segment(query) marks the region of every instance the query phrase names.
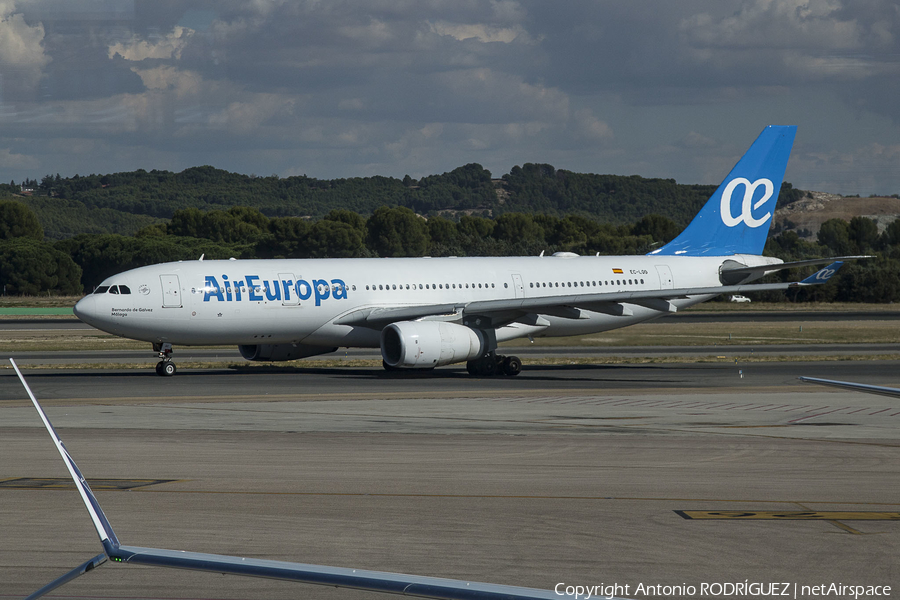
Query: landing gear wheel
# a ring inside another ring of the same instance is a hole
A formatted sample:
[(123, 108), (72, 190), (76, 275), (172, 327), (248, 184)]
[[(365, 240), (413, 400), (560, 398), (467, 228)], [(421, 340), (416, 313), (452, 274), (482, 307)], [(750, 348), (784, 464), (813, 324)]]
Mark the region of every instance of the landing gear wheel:
[(494, 358), (495, 357), (487, 357), (480, 362), (479, 374), (485, 376), (492, 376), (496, 374), (498, 370), (498, 366)]
[(516, 376), (521, 372), (522, 364), (520, 359), (515, 356), (512, 356), (504, 358), (502, 366), (503, 373), (508, 376)]
[(153, 343), (153, 350), (158, 353), (158, 358), (162, 359), (156, 366), (156, 373), (161, 376), (172, 377), (176, 371), (176, 366), (171, 360), (171, 355), (173, 351), (171, 343)]
[(163, 376), (169, 377), (173, 376), (176, 372), (176, 366), (174, 362), (168, 361), (160, 361), (156, 366), (156, 371), (158, 375)]
[(466, 363), (467, 372), (471, 375), (476, 376), (492, 376), (497, 375), (516, 376), (521, 372), (522, 364), (520, 358), (513, 356), (504, 356), (491, 353), (478, 359), (472, 360)]

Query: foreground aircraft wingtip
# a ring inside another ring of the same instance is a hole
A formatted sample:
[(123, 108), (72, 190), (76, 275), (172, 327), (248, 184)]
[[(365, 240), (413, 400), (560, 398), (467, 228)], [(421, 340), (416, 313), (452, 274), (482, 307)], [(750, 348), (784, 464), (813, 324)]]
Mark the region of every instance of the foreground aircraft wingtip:
[(10, 362), (39, 414), (65, 463), (100, 536), (105, 551), (32, 593), (26, 600), (36, 600), (51, 591), (101, 565), (109, 559), (113, 561), (283, 580), (447, 600), (553, 600), (561, 595), (554, 591), (503, 585), (337, 567), (286, 562), (162, 549), (125, 546), (120, 545), (84, 478), (50, 423), (14, 360), (10, 358)]

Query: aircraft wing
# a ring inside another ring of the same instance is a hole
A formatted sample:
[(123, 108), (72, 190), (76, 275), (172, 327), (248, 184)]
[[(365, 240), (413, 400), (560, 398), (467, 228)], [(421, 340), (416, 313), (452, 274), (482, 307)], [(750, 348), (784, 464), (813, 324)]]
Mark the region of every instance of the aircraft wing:
[(26, 600), (36, 599), (107, 562), (165, 567), (290, 581), (446, 600), (524, 600), (528, 599), (559, 600), (560, 596), (555, 591), (505, 585), (339, 567), (278, 561), (154, 548), (135, 547), (120, 544), (108, 520), (84, 477), (65, 447), (27, 383), (14, 360), (10, 358), (11, 363), (59, 452), (91, 517), (103, 547), (103, 552), (34, 592)]
[(744, 284), (723, 286), (573, 294), (565, 295), (478, 301), (455, 304), (440, 304), (394, 307), (368, 307), (355, 310), (336, 319), (334, 324), (370, 327), (378, 330), (393, 322), (453, 314), (464, 317), (481, 316), (490, 318), (496, 315), (507, 321), (515, 320), (510, 314), (521, 316), (530, 313), (537, 313), (570, 318), (582, 318), (582, 310), (619, 314), (630, 314), (630, 309), (624, 304), (635, 304), (666, 312), (675, 312), (675, 307), (670, 300), (692, 296), (730, 294), (787, 289), (824, 283), (830, 279), (844, 263), (838, 261), (830, 264), (802, 281), (761, 284)]
[(836, 387), (844, 389), (898, 398), (900, 398), (900, 389), (880, 386), (816, 378), (802, 376), (797, 379), (804, 382)]

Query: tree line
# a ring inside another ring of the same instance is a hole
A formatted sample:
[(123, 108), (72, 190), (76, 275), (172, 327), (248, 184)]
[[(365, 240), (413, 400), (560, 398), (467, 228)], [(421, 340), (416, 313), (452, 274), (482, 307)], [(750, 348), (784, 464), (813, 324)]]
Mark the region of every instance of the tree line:
[[(655, 214), (646, 215), (629, 224), (613, 224), (577, 214), (562, 216), (508, 212), (493, 218), (465, 214), (455, 221), (438, 215), (427, 219), (402, 206), (380, 206), (367, 217), (346, 209), (333, 209), (317, 220), (297, 217), (268, 217), (256, 208), (237, 206), (224, 210), (202, 211), (194, 207), (175, 211), (171, 219), (147, 225), (133, 235), (84, 233), (61, 240), (47, 240), (35, 213), (19, 201), (0, 201), (0, 284), (4, 293), (32, 295), (42, 293), (75, 294), (88, 293), (104, 279), (118, 272), (150, 264), (179, 260), (243, 258), (295, 258), (427, 256), (499, 256), (548, 254), (561, 251), (582, 254), (643, 254), (671, 240), (683, 227), (670, 218)], [(846, 265), (830, 284), (776, 293), (759, 293), (757, 300), (900, 302), (900, 219), (893, 222), (880, 235), (874, 220), (857, 216), (848, 222), (836, 218), (823, 223), (815, 243), (804, 240), (791, 230), (769, 238), (764, 253), (788, 261), (826, 256), (870, 254), (876, 258)], [(771, 278), (790, 281), (800, 274), (782, 271)]]
[[(508, 212), (563, 216), (575, 214), (618, 225), (632, 224), (648, 213), (660, 214), (684, 227), (716, 188), (711, 185), (681, 185), (670, 179), (647, 179), (642, 177), (575, 173), (545, 164), (523, 164), (497, 179), (479, 164), (471, 163), (442, 174), (413, 179), (407, 175), (402, 179), (378, 176), (325, 180), (308, 177), (248, 176), (206, 166), (190, 168), (178, 173), (157, 170), (68, 177), (46, 175), (40, 182), (27, 182), (36, 191), (19, 199), (34, 209), (49, 239), (61, 239), (82, 233), (119, 233), (131, 236), (146, 225), (173, 218), (176, 212), (189, 208), (226, 211), (235, 206), (256, 208), (269, 218), (299, 216), (320, 219), (337, 208), (368, 216), (381, 206), (401, 206), (426, 216), (467, 214), (493, 218)], [(779, 202), (788, 202), (800, 192), (785, 184)], [(0, 185), (0, 196), (21, 193), (13, 182)]]

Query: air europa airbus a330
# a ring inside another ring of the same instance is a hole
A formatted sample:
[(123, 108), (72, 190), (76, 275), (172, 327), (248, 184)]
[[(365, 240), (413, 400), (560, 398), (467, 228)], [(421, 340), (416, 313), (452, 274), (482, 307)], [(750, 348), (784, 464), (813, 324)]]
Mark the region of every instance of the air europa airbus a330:
[[(522, 366), (518, 357), (497, 354), (498, 343), (516, 338), (563, 336), (595, 333), (649, 320), (725, 293), (742, 293), (824, 283), (841, 265), (834, 258), (784, 264), (780, 259), (761, 256), (795, 134), (796, 126), (767, 126), (686, 229), (670, 243), (643, 256), (580, 256), (570, 253), (531, 257), (228, 260), (176, 262), (138, 268), (108, 278), (75, 306), (74, 313), (83, 321), (106, 332), (152, 343), (160, 358), (157, 373), (173, 375), (172, 345), (237, 345), (244, 359), (282, 362), (331, 352), (340, 347), (380, 347), (385, 368), (431, 368), (464, 361), (472, 375), (518, 374)], [(765, 274), (786, 268), (828, 263), (827, 267), (799, 282), (747, 285)]]

